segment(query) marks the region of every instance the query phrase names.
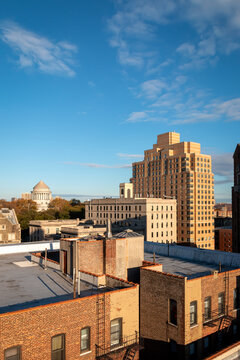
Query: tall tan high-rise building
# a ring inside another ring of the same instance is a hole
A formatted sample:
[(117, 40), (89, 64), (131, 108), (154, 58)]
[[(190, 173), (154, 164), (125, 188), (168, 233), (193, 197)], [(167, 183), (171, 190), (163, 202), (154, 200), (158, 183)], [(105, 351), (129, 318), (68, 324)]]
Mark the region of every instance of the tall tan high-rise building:
[(144, 151), (144, 160), (142, 161), (133, 163), (132, 168), (133, 173), (131, 180), (133, 184), (133, 192), (135, 196), (146, 197), (172, 198), (177, 200), (177, 238), (178, 242), (187, 242), (194, 243), (201, 248), (205, 248), (214, 249), (214, 231), (213, 217), (214, 195), (214, 176), (212, 172), (211, 156), (201, 154), (200, 144), (192, 142), (180, 142), (180, 134), (173, 132), (169, 132), (157, 136), (157, 144), (154, 144), (152, 149)]

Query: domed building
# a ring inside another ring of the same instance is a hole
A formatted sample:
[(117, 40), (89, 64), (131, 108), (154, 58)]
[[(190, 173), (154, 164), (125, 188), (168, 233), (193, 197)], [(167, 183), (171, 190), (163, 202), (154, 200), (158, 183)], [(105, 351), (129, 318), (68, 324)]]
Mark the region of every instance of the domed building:
[(50, 202), (51, 202), (52, 198), (52, 193), (49, 187), (41, 180), (33, 187), (33, 191), (31, 193), (31, 199), (37, 203), (37, 209), (38, 211), (42, 211), (47, 210)]

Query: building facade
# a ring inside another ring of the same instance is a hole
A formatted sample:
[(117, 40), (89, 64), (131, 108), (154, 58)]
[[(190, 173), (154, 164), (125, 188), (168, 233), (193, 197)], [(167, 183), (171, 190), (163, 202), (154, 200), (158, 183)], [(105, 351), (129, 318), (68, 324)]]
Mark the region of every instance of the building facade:
[(106, 226), (102, 225), (103, 226), (90, 224), (82, 222), (77, 225), (73, 226), (63, 225), (61, 227), (61, 238), (79, 238), (87, 236), (96, 236), (101, 235), (99, 236), (104, 236), (106, 232)]
[(232, 229), (233, 228), (225, 226), (227, 227), (220, 228), (216, 228), (215, 231), (215, 249), (218, 250), (226, 252), (232, 252)]
[[(134, 354), (134, 359), (138, 360), (139, 300), (139, 286), (135, 284), (108, 275), (101, 277), (102, 282), (101, 287), (98, 283), (98, 275), (82, 273), (81, 287), (81, 291), (74, 299), (74, 292), (72, 282), (63, 277), (59, 271), (50, 269), (45, 270), (33, 263), (26, 261), (25, 255), (13, 254), (10, 261), (10, 255), (0, 257), (1, 262), (6, 264), (5, 268), (9, 278), (1, 277), (0, 290), (10, 297), (10, 302), (6, 295), (0, 297), (0, 360), (19, 360), (23, 359), (34, 360), (41, 358), (43, 360), (70, 360), (83, 359), (90, 360), (110, 358), (114, 360), (126, 359), (129, 354)], [(11, 279), (11, 284), (21, 282), (21, 286), (8, 286)], [(21, 266), (21, 264), (28, 262), (28, 266)], [(17, 281), (15, 272), (18, 268)]]
[(64, 226), (77, 226), (79, 223), (79, 219), (72, 219), (66, 220), (60, 219), (58, 220), (31, 220), (29, 224), (29, 237), (30, 241), (39, 241), (43, 240), (47, 237), (53, 237), (53, 239), (56, 234), (59, 238), (61, 234), (61, 227)]
[(194, 243), (199, 247), (206, 247), (210, 249), (214, 249), (214, 231), (213, 216), (214, 194), (214, 176), (212, 172), (211, 156), (207, 155), (201, 154), (200, 144), (192, 142), (180, 142), (180, 134), (173, 132), (162, 134), (157, 136), (157, 144), (154, 144), (152, 149), (144, 151), (144, 161), (132, 163), (132, 176), (131, 181), (133, 185), (133, 192), (135, 196), (164, 198), (172, 198), (177, 200), (177, 238), (178, 242), (189, 242)]
[(233, 247), (233, 252), (240, 252), (240, 144), (238, 144), (236, 148), (233, 156), (234, 162), (234, 185), (232, 188), (232, 225)]
[(16, 243), (20, 243), (21, 241), (21, 228), (19, 223), (14, 209), (3, 208), (1, 209), (0, 210), (0, 244)]
[(177, 227), (176, 220), (176, 200), (170, 199), (146, 198), (127, 198), (115, 198), (95, 199), (85, 202), (85, 218), (91, 220), (96, 224), (100, 225), (107, 224), (108, 219), (111, 219), (113, 233), (116, 233), (128, 228), (141, 233), (144, 234), (146, 241), (167, 242), (176, 242), (176, 231)]
[[(240, 267), (231, 267), (224, 262), (224, 258), (221, 253), (214, 252), (215, 263), (194, 262), (194, 257), (190, 260), (175, 257), (179, 251), (179, 257), (183, 256), (183, 251), (176, 246), (174, 257), (168, 256), (160, 256), (156, 248), (156, 263), (146, 262), (140, 272), (140, 335), (142, 339), (147, 359), (159, 359), (160, 354), (163, 359), (185, 360), (196, 359), (204, 359), (240, 339), (240, 301)], [(188, 251), (194, 253), (201, 252), (202, 250), (189, 248)], [(209, 256), (209, 252), (204, 255), (207, 261)], [(220, 265), (215, 264), (219, 261)]]

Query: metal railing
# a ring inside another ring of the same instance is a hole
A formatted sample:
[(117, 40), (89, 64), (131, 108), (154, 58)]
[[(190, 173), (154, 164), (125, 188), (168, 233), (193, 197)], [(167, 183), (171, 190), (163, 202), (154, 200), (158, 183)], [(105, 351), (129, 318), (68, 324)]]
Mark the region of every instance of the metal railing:
[(128, 347), (130, 346), (139, 344), (139, 333), (136, 331), (134, 335), (126, 336), (121, 339), (120, 340), (118, 344), (107, 346), (102, 347), (96, 344), (96, 356), (97, 358), (108, 354), (119, 349)]
[[(227, 316), (232, 317), (231, 315), (235, 309), (227, 309), (227, 306), (223, 308), (222, 312), (219, 311), (219, 309), (214, 310), (210, 311), (206, 314), (207, 313), (203, 313), (202, 318), (203, 316), (203, 325), (205, 326), (209, 325), (210, 326), (215, 322), (216, 322), (222, 318)], [(234, 315), (233, 317), (235, 317)]]

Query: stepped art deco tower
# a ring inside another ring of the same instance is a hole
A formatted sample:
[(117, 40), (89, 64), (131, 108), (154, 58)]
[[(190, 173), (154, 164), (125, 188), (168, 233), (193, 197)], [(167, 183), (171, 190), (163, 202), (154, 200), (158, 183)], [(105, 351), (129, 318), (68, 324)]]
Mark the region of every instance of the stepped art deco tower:
[(180, 134), (173, 132), (169, 132), (157, 136), (157, 144), (154, 144), (152, 149), (144, 151), (144, 161), (132, 163), (132, 174), (133, 192), (136, 197), (145, 197), (172, 198), (177, 200), (177, 242), (181, 243), (186, 242), (194, 244), (199, 248), (214, 249), (214, 231), (213, 217), (214, 195), (214, 176), (212, 172), (211, 156), (201, 154), (200, 144), (192, 142), (180, 142)]

